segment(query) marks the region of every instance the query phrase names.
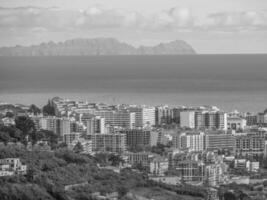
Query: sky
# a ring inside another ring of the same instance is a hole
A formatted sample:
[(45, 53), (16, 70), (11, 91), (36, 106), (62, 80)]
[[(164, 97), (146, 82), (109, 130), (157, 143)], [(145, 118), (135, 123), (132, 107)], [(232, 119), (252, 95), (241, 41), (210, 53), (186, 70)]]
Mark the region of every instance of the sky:
[(267, 53), (267, 0), (130, 0), (29, 0), (0, 0), (0, 46), (30, 45), (45, 42), (53, 41), (57, 42), (75, 38), (113, 37), (121, 41), (129, 43), (136, 46), (143, 45), (154, 45), (162, 42), (166, 42), (179, 39), (188, 42), (199, 54), (222, 54), (245, 53)]

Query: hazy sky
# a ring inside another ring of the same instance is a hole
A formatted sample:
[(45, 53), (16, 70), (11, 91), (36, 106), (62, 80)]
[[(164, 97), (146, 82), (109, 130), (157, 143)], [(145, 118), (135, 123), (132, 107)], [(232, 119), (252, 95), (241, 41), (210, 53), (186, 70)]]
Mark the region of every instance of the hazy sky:
[(162, 42), (178, 39), (184, 39), (194, 47), (198, 53), (267, 53), (267, 0), (130, 0), (37, 0), (0, 0), (0, 46), (27, 45), (50, 41), (63, 41), (67, 39), (80, 37), (84, 38), (105, 37), (113, 37), (126, 42), (136, 45), (152, 45)]

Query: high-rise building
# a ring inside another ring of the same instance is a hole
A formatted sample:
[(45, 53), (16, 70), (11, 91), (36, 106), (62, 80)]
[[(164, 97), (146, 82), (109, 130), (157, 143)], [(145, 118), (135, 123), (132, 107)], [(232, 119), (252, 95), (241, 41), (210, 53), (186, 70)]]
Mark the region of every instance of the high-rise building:
[(126, 151), (126, 135), (117, 133), (118, 134), (96, 134), (88, 135), (89, 137), (88, 139), (92, 140), (92, 148), (94, 152), (109, 152), (124, 153), (122, 152)]
[(97, 116), (92, 118), (87, 121), (87, 134), (93, 134), (98, 133), (102, 134), (105, 133), (105, 118), (104, 118)]
[(235, 148), (236, 152), (236, 155), (249, 156), (255, 156), (264, 155), (265, 151), (265, 137), (264, 135), (260, 135), (256, 133), (251, 133), (253, 134), (247, 133), (245, 134), (244, 134), (236, 136), (236, 144)]
[(205, 152), (207, 151), (201, 152), (183, 152), (173, 152), (169, 157), (169, 166), (171, 170), (174, 170), (183, 181), (197, 181), (201, 182), (206, 185), (211, 186), (217, 186), (226, 182), (227, 180), (227, 170), (228, 166), (223, 161), (223, 157), (218, 155), (213, 152)]
[(267, 108), (264, 112), (260, 113), (258, 113), (257, 120), (257, 124), (261, 126), (267, 127)]
[(187, 133), (182, 133), (174, 136), (174, 147), (178, 149), (187, 149), (190, 151), (203, 151), (205, 148), (205, 133), (203, 132), (185, 132)]
[(225, 112), (217, 111), (197, 111), (195, 115), (195, 128), (198, 129), (208, 129), (213, 130), (211, 129), (227, 130), (227, 115)]
[(121, 133), (126, 134), (126, 138), (127, 147), (129, 150), (136, 151), (141, 151), (145, 149), (145, 147), (152, 146), (156, 146), (158, 141), (159, 136), (159, 132), (155, 132), (148, 130), (134, 129), (130, 129), (128, 130), (122, 130)]
[(158, 126), (162, 125), (163, 124), (171, 124), (173, 121), (173, 109), (172, 109), (167, 106), (159, 106), (161, 107), (156, 107), (155, 110), (155, 125)]
[(176, 174), (184, 181), (202, 181), (204, 176), (204, 163), (201, 161), (190, 158), (189, 154), (185, 152), (181, 152), (175, 153), (174, 151), (171, 155), (170, 153), (169, 162), (169, 169), (172, 170), (176, 171)]
[(69, 147), (72, 143), (72, 142), (79, 139), (81, 135), (81, 133), (76, 133), (72, 132), (74, 133), (64, 134), (63, 137), (63, 142), (65, 142)]
[(86, 126), (81, 122), (73, 120), (71, 120), (70, 123), (70, 130), (71, 134), (73, 132), (85, 132), (86, 130)]
[(127, 110), (120, 110), (116, 111), (112, 110), (98, 110), (94, 112), (94, 115), (99, 116), (103, 118), (105, 118), (105, 124), (109, 125), (113, 127), (119, 127), (132, 129), (135, 128), (136, 122), (136, 120), (135, 113), (131, 112)]
[(193, 111), (184, 111), (180, 112), (180, 127), (186, 127), (194, 129), (195, 127), (195, 112)]
[(71, 132), (70, 130), (71, 124), (69, 119), (67, 118), (48, 117), (47, 117), (40, 119), (40, 129), (42, 129), (52, 131), (57, 134), (61, 136), (63, 136), (63, 134), (67, 134)]
[(257, 115), (249, 114), (246, 115), (247, 126), (252, 126), (257, 125)]
[(69, 134), (70, 132), (70, 120), (65, 118), (61, 119), (60, 120), (60, 136), (63, 136), (65, 134)]
[(183, 108), (173, 108), (172, 112), (173, 110), (173, 122), (177, 124), (180, 124), (180, 112), (184, 110)]
[(136, 107), (131, 106), (133, 107), (129, 107), (129, 109), (130, 111), (135, 113), (135, 126), (138, 127), (144, 128), (145, 127), (150, 127), (155, 125), (155, 107), (136, 106), (134, 106)]
[(235, 136), (231, 134), (220, 134), (214, 133), (216, 134), (206, 134), (205, 141), (206, 139), (205, 145), (207, 150), (225, 149), (227, 149), (234, 150), (235, 146)]

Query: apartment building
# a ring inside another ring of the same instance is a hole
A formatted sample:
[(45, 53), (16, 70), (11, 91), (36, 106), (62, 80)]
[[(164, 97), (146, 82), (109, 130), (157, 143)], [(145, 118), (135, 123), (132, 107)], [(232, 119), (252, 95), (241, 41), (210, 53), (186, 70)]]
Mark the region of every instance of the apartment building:
[(184, 111), (180, 112), (180, 127), (185, 127), (193, 129), (195, 128), (195, 112), (193, 111)]
[(211, 130), (216, 129), (223, 130), (227, 130), (227, 114), (223, 112), (219, 111), (196, 111), (195, 114), (195, 128), (198, 129), (207, 129)]
[(67, 118), (49, 117), (43, 117), (45, 118), (41, 118), (39, 122), (40, 124), (40, 129), (42, 129), (52, 131), (57, 134), (61, 136), (65, 135), (63, 134), (68, 134), (72, 131), (70, 131), (71, 123), (69, 119)]
[(235, 146), (235, 136), (231, 134), (213, 133), (208, 133), (207, 135), (206, 133), (205, 141), (206, 149), (208, 150), (225, 149), (234, 150)]
[(136, 122), (136, 120), (135, 113), (131, 112), (127, 110), (96, 110), (95, 112), (94, 110), (94, 115), (99, 116), (103, 118), (105, 118), (105, 124), (109, 125), (113, 127), (119, 127), (131, 129), (135, 128)]
[(186, 133), (182, 133), (174, 135), (174, 142), (173, 144), (176, 149), (186, 149), (190, 151), (203, 151), (205, 148), (205, 133), (203, 132), (184, 132)]
[(151, 127), (155, 125), (155, 107), (137, 106), (132, 106), (128, 108), (131, 112), (135, 113), (135, 126), (138, 127), (143, 128), (147, 127)]
[(155, 108), (155, 125), (158, 126), (165, 124), (169, 124), (173, 123), (173, 109), (172, 109), (167, 106), (159, 106)]
[(155, 132), (150, 130), (134, 129), (130, 129), (126, 130), (123, 130), (119, 132), (122, 133), (126, 135), (126, 141), (127, 147), (129, 150), (136, 151), (141, 151), (145, 149), (145, 147), (152, 146), (156, 146), (159, 140), (159, 132)]
[(235, 147), (236, 155), (249, 156), (264, 155), (265, 151), (265, 136), (260, 134), (252, 133), (244, 133), (246, 134), (237, 135), (236, 138), (236, 143)]
[(92, 140), (92, 150), (95, 152), (107, 152), (122, 153), (126, 151), (126, 135), (124, 134), (117, 133), (113, 134), (96, 134), (88, 135), (88, 139)]
[(97, 133), (101, 134), (105, 133), (105, 118), (103, 118), (99, 116), (96, 116), (92, 118), (87, 121), (87, 134), (92, 134)]

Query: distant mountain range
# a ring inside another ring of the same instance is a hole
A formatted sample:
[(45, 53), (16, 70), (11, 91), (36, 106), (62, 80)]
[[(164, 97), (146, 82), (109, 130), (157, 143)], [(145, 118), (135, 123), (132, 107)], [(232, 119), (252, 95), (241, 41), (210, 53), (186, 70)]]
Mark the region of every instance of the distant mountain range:
[(53, 43), (55, 42), (42, 43), (39, 45), (26, 46), (4, 47), (0, 48), (0, 56), (76, 56), (99, 55), (175, 55), (192, 54), (196, 54), (195, 50), (187, 43), (181, 40), (177, 40), (167, 43), (161, 43), (155, 46), (141, 46), (137, 48), (129, 44), (121, 42), (115, 39), (111, 38), (98, 38), (94, 39), (78, 39), (66, 40), (65, 42)]

